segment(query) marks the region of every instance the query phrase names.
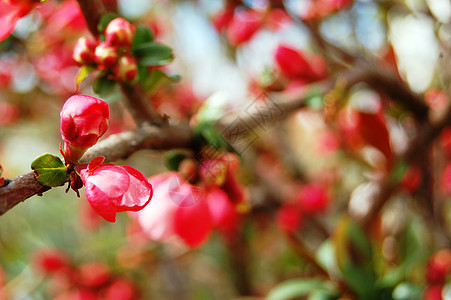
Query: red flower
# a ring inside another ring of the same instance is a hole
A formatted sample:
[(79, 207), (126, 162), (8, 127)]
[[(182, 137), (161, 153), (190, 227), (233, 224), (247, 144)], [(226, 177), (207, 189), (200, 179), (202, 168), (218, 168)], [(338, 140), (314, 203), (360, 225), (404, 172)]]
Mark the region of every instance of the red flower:
[(185, 244), (192, 248), (200, 247), (209, 237), (213, 229), (218, 228), (223, 233), (228, 234), (234, 230), (239, 220), (240, 215), (236, 208), (236, 204), (232, 202), (227, 193), (223, 190), (213, 186), (208, 187), (199, 187), (188, 183), (178, 172), (171, 172), (152, 176), (149, 180), (155, 187), (155, 198), (148, 206), (138, 213), (133, 214), (137, 219), (143, 230), (151, 239), (155, 240), (164, 241), (171, 237), (176, 236), (183, 240)]
[(213, 223), (207, 203), (203, 197), (201, 200), (191, 206), (179, 206), (175, 212), (174, 219), (174, 231), (189, 247), (194, 248), (201, 246), (209, 237), (213, 228)]
[(118, 63), (115, 67), (113, 71), (118, 81), (119, 80), (125, 82), (129, 82), (135, 79), (137, 75), (138, 71), (138, 66), (136, 61), (134, 57), (127, 55), (125, 55), (120, 58)]
[(34, 259), (34, 263), (39, 270), (47, 274), (54, 273), (68, 266), (69, 259), (63, 251), (56, 249), (43, 249), (38, 251), (35, 255)]
[(130, 46), (132, 42), (134, 35), (134, 28), (129, 22), (122, 18), (116, 18), (110, 22), (107, 26), (105, 30), (106, 42), (110, 45), (119, 47), (126, 46)]
[(447, 249), (443, 249), (436, 252), (429, 260), (427, 267), (426, 273), (426, 277), (429, 283), (434, 284), (438, 284), (440, 285), (445, 283), (447, 277), (451, 272), (451, 250)]
[(259, 30), (263, 23), (263, 18), (262, 14), (252, 10), (243, 10), (245, 9), (236, 11), (227, 29), (227, 38), (231, 45), (237, 46), (251, 39), (255, 33)]
[(402, 188), (406, 191), (412, 193), (416, 191), (420, 186), (422, 182), (422, 178), (423, 180), (421, 169), (417, 166), (410, 166), (403, 175), (400, 183)]
[(125, 280), (126, 279), (117, 279), (107, 287), (105, 293), (104, 299), (115, 300), (130, 300), (137, 299), (136, 290), (135, 286), (131, 283), (130, 282)]
[(294, 232), (302, 226), (303, 221), (300, 209), (299, 209), (298, 205), (291, 203), (287, 203), (282, 205), (278, 211), (276, 218), (277, 224), (281, 231), (289, 234)]
[(302, 79), (308, 82), (319, 80), (325, 78), (327, 74), (326, 65), (324, 61), (321, 57), (317, 56), (312, 56), (308, 61), (302, 52), (296, 50), (284, 45), (279, 45), (276, 51), (275, 56), (275, 60), (280, 69), (281, 73), (285, 76), (290, 79)]
[(299, 201), (300, 208), (304, 213), (308, 214), (312, 214), (324, 212), (328, 208), (329, 204), (329, 196), (327, 191), (325, 187), (321, 185), (317, 184), (308, 184), (303, 186), (299, 193), (299, 197), (298, 201)]
[(87, 169), (83, 169), (80, 174), (86, 190), (86, 197), (96, 212), (100, 214), (106, 220), (110, 222), (115, 222), (116, 212), (131, 211), (138, 211), (145, 207), (151, 199), (153, 194), (153, 190), (152, 186), (144, 175), (134, 168), (127, 166), (121, 166), (110, 164), (100, 164), (104, 161), (102, 157), (97, 157), (89, 164)]
[(75, 163), (84, 153), (86, 149), (96, 144), (98, 140), (106, 131), (108, 127), (108, 123), (109, 113), (108, 104), (102, 100), (86, 95), (74, 95), (69, 98), (64, 105), (60, 114), (61, 118), (61, 130), (62, 138), (65, 143), (64, 152), (65, 158)]
[(97, 44), (97, 42), (92, 40), (90, 40), (84, 37), (81, 37), (77, 42), (74, 48), (73, 57), (76, 62), (82, 65), (90, 64), (94, 62), (94, 52), (96, 48)]
[(106, 69), (111, 68), (115, 66), (118, 60), (118, 53), (117, 48), (110, 45), (109, 43), (105, 42), (101, 42), (95, 49), (94, 56), (95, 62), (99, 64), (100, 69)]
[(35, 1), (9, 1), (11, 2), (0, 1), (0, 41), (5, 39), (14, 31), (17, 21), (21, 18), (29, 13), (37, 2)]
[(103, 285), (108, 282), (111, 277), (111, 273), (107, 265), (103, 263), (99, 262), (88, 263), (80, 266), (79, 270), (80, 282), (83, 286), (93, 288), (97, 288)]

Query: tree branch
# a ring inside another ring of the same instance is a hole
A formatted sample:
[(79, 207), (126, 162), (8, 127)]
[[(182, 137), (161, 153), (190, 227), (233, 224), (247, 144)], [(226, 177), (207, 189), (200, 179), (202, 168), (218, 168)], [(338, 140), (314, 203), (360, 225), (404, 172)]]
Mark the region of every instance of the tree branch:
[[(80, 161), (82, 163), (89, 163), (93, 158), (104, 155), (106, 163), (120, 159), (125, 159), (138, 150), (143, 149), (159, 149), (186, 148), (190, 147), (192, 140), (192, 133), (189, 125), (179, 125), (177, 126), (171, 126), (159, 127), (149, 126), (137, 132), (126, 132), (113, 135), (95, 145), (87, 151)], [(11, 179), (5, 179), (6, 185), (0, 187), (0, 215), (2, 215), (16, 205), (30, 197), (37, 194), (41, 194), (51, 188), (41, 185), (37, 180), (33, 171), (24, 175)]]

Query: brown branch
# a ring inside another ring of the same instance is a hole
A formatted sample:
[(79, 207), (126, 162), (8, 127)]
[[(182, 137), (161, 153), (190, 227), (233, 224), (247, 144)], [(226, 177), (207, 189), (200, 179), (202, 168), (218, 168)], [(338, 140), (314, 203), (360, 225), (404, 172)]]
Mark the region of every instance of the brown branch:
[(137, 121), (138, 125), (140, 125), (148, 122), (153, 125), (160, 126), (166, 123), (166, 120), (158, 113), (149, 100), (147, 96), (142, 88), (139, 84), (132, 85), (125, 83), (120, 83), (121, 91), (125, 95), (126, 99), (127, 106), (135, 120)]
[(36, 180), (34, 172), (31, 172), (24, 175), (15, 178), (11, 180), (7, 178), (5, 181), (6, 185), (0, 187), (0, 215), (2, 215), (9, 210), (21, 202), (25, 201), (28, 198), (36, 194), (40, 194), (50, 189), (50, 188), (42, 185)]
[[(191, 130), (188, 125), (179, 125), (177, 126), (153, 127), (150, 126), (142, 129), (138, 132), (126, 132), (113, 135), (95, 145), (87, 151), (80, 161), (82, 163), (89, 163), (93, 158), (104, 155), (106, 163), (120, 159), (125, 159), (135, 152), (141, 149), (156, 149), (189, 148), (193, 139)], [(34, 195), (43, 193), (51, 188), (42, 185), (37, 181), (33, 172), (11, 179), (6, 179), (6, 185), (0, 188), (0, 215), (2, 215), (19, 203)]]
[(101, 0), (77, 0), (78, 3), (83, 14), (89, 29), (92, 34), (97, 38), (98, 34), (97, 26), (101, 18), (101, 16), (107, 12), (106, 9)]

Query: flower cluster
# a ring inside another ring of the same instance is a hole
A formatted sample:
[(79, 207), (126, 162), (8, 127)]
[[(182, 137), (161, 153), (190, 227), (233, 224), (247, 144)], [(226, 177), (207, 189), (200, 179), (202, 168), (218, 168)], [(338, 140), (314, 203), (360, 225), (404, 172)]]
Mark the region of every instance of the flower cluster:
[[(128, 166), (120, 166), (109, 164), (102, 164), (104, 157), (99, 157), (92, 160), (88, 166), (77, 166), (81, 176), (81, 180), (85, 186), (87, 199), (96, 212), (108, 221), (115, 222), (116, 212), (129, 211), (136, 211), (141, 209), (151, 200), (153, 192), (151, 184), (147, 180), (138, 170)], [(95, 145), (100, 137), (105, 133), (108, 127), (109, 109), (107, 103), (99, 99), (85, 95), (74, 95), (67, 100), (61, 111), (61, 132), (62, 138), (65, 143), (62, 153), (66, 160), (67, 170), (70, 175), (71, 186), (75, 191), (82, 187), (78, 173), (73, 167), (89, 147)]]
[(187, 245), (192, 248), (200, 247), (209, 237), (213, 229), (218, 229), (225, 238), (232, 237), (239, 224), (241, 215), (245, 207), (245, 194), (243, 188), (238, 182), (235, 174), (239, 165), (237, 156), (230, 154), (226, 154), (214, 159), (206, 159), (199, 162), (187, 157), (180, 165), (179, 172), (170, 172), (156, 175), (149, 178), (154, 187), (155, 196), (153, 201), (139, 213), (131, 213), (137, 220), (143, 230), (152, 240), (165, 241), (174, 236), (179, 237)]
[(42, 249), (34, 254), (34, 267), (35, 271), (44, 274), (48, 279), (48, 294), (54, 299), (93, 299), (130, 300), (138, 298), (138, 288), (128, 279), (121, 275), (114, 274), (112, 270), (107, 265), (102, 262), (90, 262), (77, 265), (68, 257), (66, 253), (58, 249)]
[(74, 60), (81, 65), (85, 65), (94, 67), (100, 70), (106, 71), (111, 73), (113, 79), (125, 82), (133, 81), (137, 75), (137, 62), (130, 52), (130, 48), (134, 37), (134, 26), (124, 19), (119, 17), (111, 21), (107, 26), (105, 30), (105, 41), (91, 40), (83, 37), (79, 39), (74, 49), (73, 56)]

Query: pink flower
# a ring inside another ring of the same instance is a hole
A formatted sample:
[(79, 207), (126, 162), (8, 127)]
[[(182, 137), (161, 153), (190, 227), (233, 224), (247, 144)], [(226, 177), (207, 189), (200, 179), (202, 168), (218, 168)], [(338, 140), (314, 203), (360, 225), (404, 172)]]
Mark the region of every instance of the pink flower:
[(171, 172), (152, 176), (149, 180), (155, 186), (155, 196), (153, 201), (140, 212), (132, 214), (138, 221), (143, 230), (152, 240), (165, 241), (171, 237), (177, 236), (188, 246), (192, 248), (196, 248), (202, 245), (209, 237), (215, 227), (225, 234), (232, 233), (238, 223), (240, 216), (235, 204), (229, 198), (226, 192), (216, 187), (206, 188), (193, 185), (184, 180), (182, 176), (176, 172)]
[(108, 104), (102, 100), (86, 95), (74, 95), (69, 98), (64, 105), (60, 114), (61, 118), (61, 132), (63, 141), (65, 142), (64, 153), (66, 159), (72, 162), (76, 162), (84, 153), (87, 149), (97, 143), (98, 139), (105, 133), (108, 127), (108, 123), (109, 113)]
[(109, 45), (121, 47), (122, 46), (127, 46), (131, 45), (134, 35), (134, 28), (129, 22), (122, 18), (116, 18), (110, 22), (107, 26), (105, 30), (106, 41)]
[(138, 211), (145, 207), (151, 199), (153, 194), (153, 190), (152, 186), (144, 175), (134, 168), (127, 166), (121, 166), (110, 164), (101, 164), (103, 161), (103, 157), (97, 157), (89, 164), (87, 169), (83, 169), (80, 174), (86, 190), (86, 197), (96, 212), (100, 214), (106, 220), (110, 222), (115, 222), (116, 212), (131, 211)]
[(156, 175), (149, 178), (149, 182), (151, 182), (154, 188), (154, 196), (152, 201), (143, 209), (138, 213), (132, 213), (132, 216), (137, 219), (144, 232), (148, 235), (150, 239), (158, 241), (164, 241), (174, 235), (173, 224), (174, 213), (178, 206), (170, 199), (169, 192), (169, 185), (174, 179), (177, 174), (176, 172), (169, 172)]

